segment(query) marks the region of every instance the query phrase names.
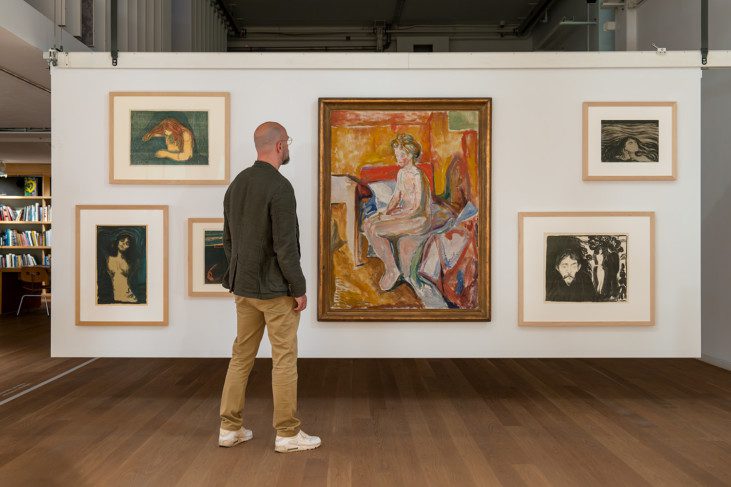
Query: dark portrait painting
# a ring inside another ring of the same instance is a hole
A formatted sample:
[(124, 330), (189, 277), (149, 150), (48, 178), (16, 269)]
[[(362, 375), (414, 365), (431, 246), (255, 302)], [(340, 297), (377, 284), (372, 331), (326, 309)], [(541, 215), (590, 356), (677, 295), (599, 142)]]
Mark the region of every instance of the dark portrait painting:
[(223, 246), (223, 231), (213, 230), (204, 230), (205, 245), (204, 268), (205, 272), (204, 281), (207, 284), (221, 284), (223, 275), (228, 265)]
[(659, 120), (601, 120), (601, 162), (659, 162)]
[(130, 149), (130, 164), (135, 165), (208, 165), (209, 161), (208, 152), (208, 111), (156, 111), (148, 110), (144, 111), (132, 110), (131, 114)]
[(547, 235), (546, 240), (546, 302), (625, 302), (627, 298), (628, 269), (627, 264), (627, 235)]
[(103, 226), (99, 225), (96, 230), (97, 246), (97, 304), (112, 304), (139, 305), (147, 304), (147, 226)]

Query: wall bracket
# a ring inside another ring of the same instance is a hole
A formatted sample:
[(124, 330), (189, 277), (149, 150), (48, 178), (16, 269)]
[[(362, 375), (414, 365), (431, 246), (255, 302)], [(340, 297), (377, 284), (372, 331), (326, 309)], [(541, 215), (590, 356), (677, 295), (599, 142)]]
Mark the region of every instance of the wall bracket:
[(708, 51), (709, 53), (708, 44), (708, 0), (702, 0), (701, 3), (701, 62), (703, 66), (707, 65), (708, 59)]
[(118, 22), (118, 4), (117, 0), (111, 0), (110, 38), (111, 42), (111, 50), (112, 66), (117, 66), (118, 56), (117, 38)]

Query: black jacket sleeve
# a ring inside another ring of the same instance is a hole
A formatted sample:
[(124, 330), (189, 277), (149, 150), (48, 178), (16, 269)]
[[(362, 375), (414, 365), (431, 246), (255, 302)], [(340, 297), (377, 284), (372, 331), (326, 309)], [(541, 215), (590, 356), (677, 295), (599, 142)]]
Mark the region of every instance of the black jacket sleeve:
[(224, 198), (224, 212), (223, 235), (223, 245), (226, 258), (227, 262), (231, 262), (232, 244), (231, 234), (229, 226), (230, 221), (229, 214), (229, 192), (227, 191)]
[(270, 207), (270, 215), (272, 228), (273, 248), (280, 268), (284, 277), (290, 285), (290, 289), (294, 297), (300, 297), (306, 293), (306, 282), (300, 264), (299, 232), (294, 191), (290, 183), (286, 181), (279, 186), (272, 199)]

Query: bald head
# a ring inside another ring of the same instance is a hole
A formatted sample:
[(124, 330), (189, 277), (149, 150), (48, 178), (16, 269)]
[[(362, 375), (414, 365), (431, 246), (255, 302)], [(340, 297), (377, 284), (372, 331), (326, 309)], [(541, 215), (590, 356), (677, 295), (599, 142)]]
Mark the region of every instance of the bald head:
[(286, 131), (282, 125), (276, 122), (270, 122), (265, 122), (258, 126), (254, 133), (254, 137), (255, 147), (257, 151), (269, 151), (279, 141), (286, 138)]
[(261, 124), (256, 129), (254, 133), (254, 140), (257, 153), (257, 160), (263, 161), (269, 163), (278, 169), (281, 165), (289, 163), (289, 156), (288, 135), (286, 129), (279, 123), (270, 121)]

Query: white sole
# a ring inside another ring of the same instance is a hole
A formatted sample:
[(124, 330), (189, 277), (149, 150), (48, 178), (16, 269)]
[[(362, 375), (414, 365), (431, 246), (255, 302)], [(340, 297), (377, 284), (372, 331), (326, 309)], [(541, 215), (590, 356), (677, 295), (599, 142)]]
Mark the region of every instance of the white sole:
[(288, 453), (302, 451), (306, 451), (313, 450), (321, 446), (321, 444), (317, 444), (319, 445), (307, 446), (299, 446), (291, 448), (275, 447), (275, 451), (279, 453)]
[(219, 444), (218, 442), (219, 447), (229, 448), (245, 442), (249, 441), (254, 438), (252, 436), (248, 438), (238, 438), (233, 442), (229, 444), (227, 442), (223, 442), (219, 440)]

